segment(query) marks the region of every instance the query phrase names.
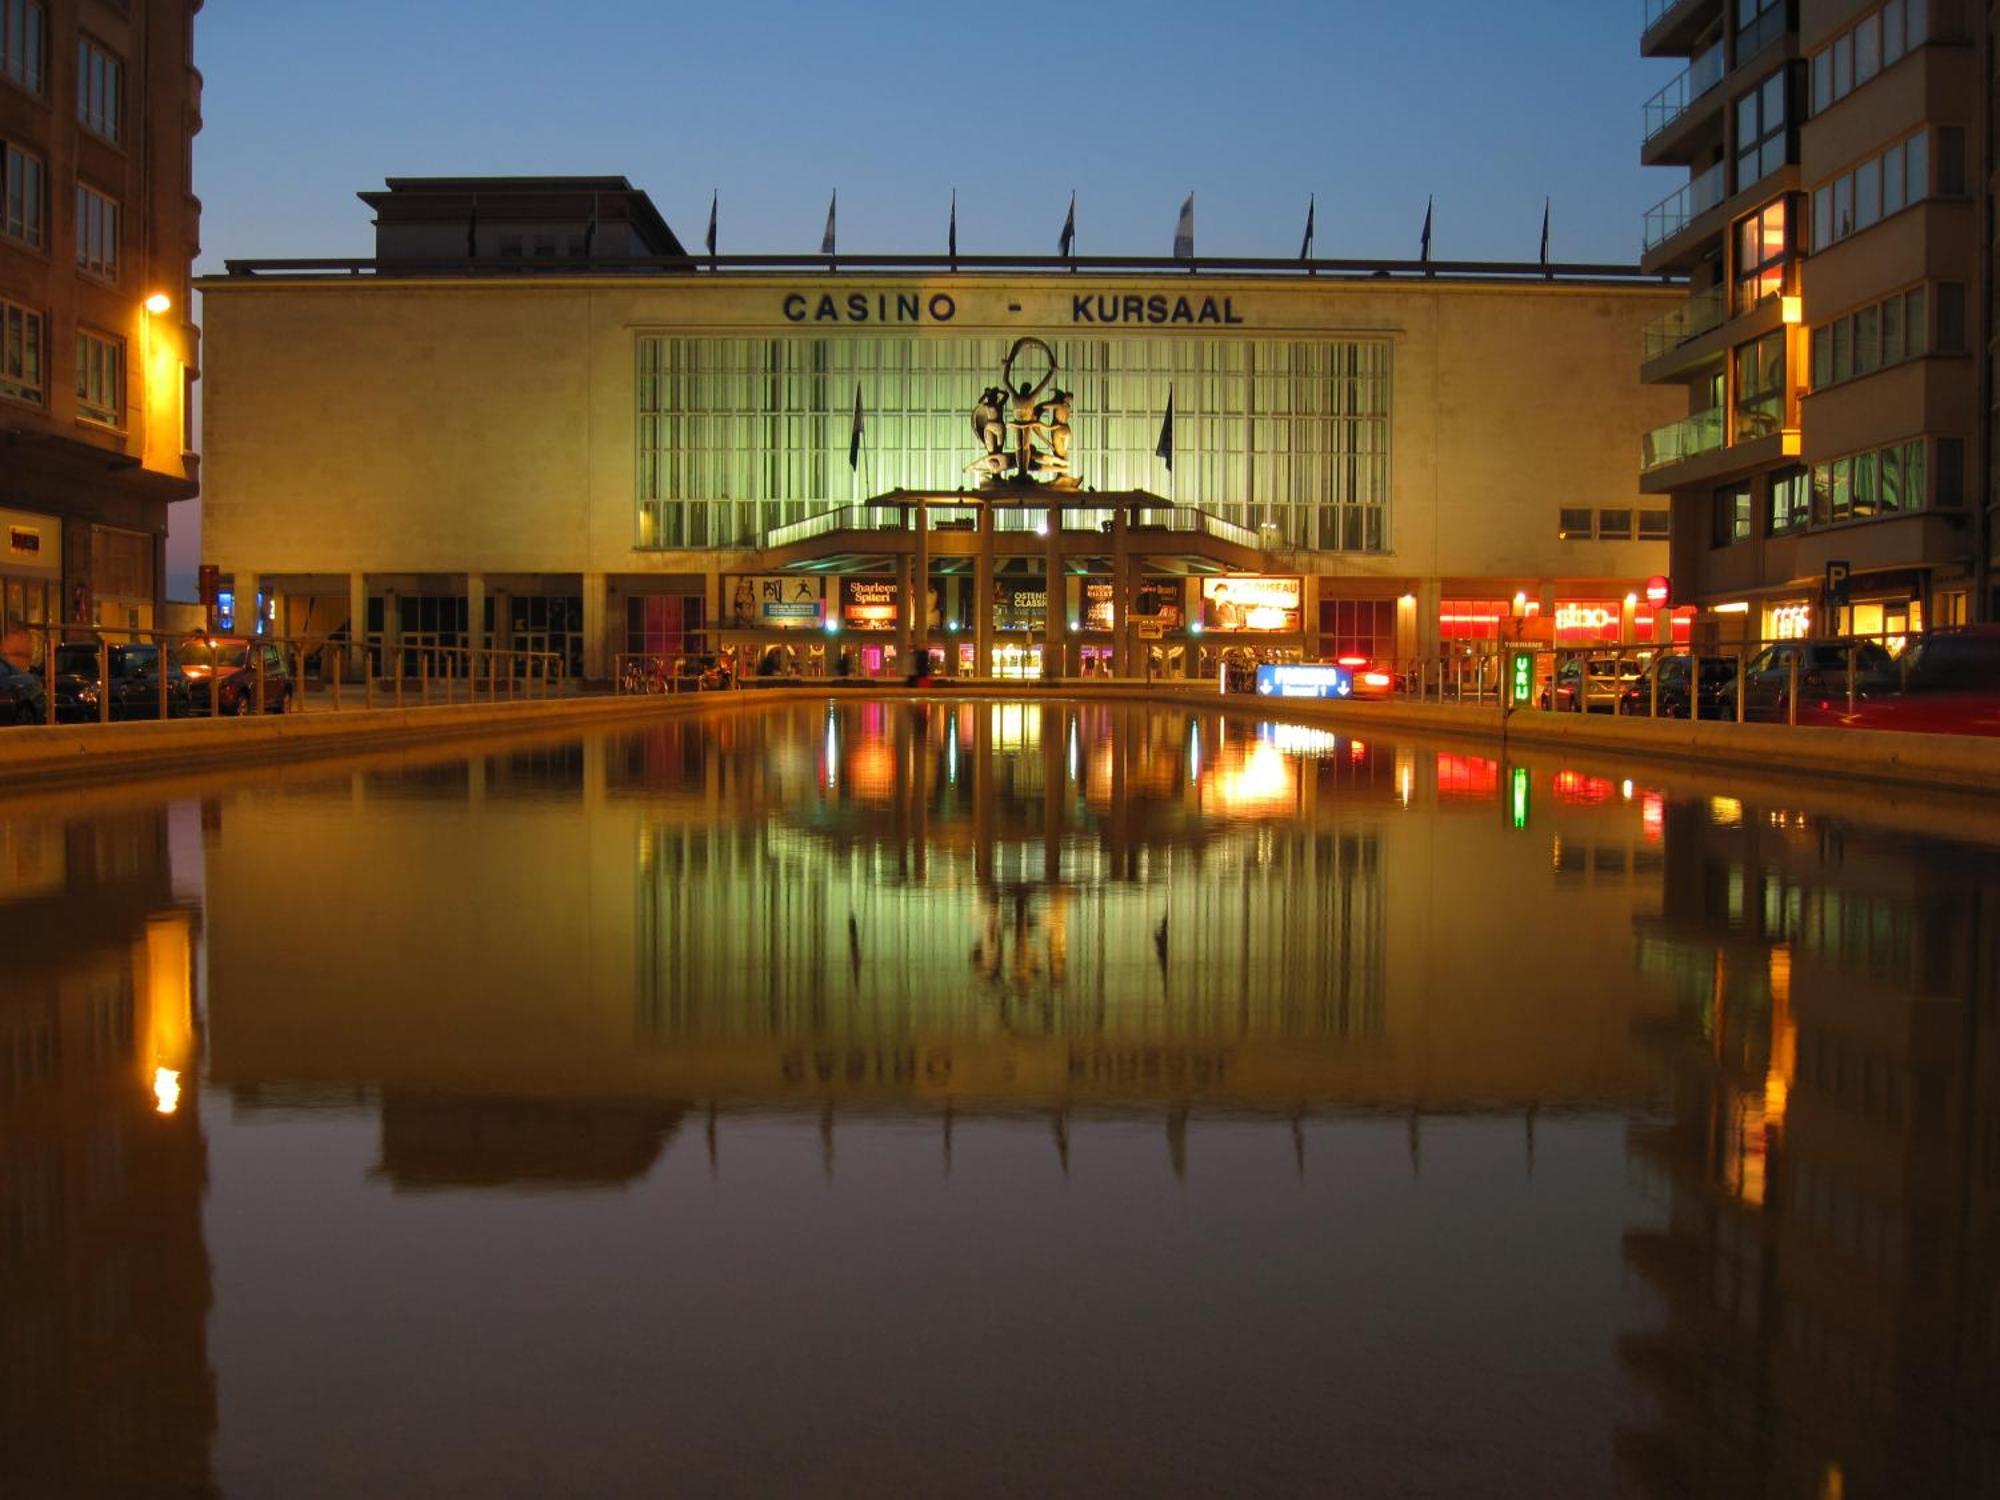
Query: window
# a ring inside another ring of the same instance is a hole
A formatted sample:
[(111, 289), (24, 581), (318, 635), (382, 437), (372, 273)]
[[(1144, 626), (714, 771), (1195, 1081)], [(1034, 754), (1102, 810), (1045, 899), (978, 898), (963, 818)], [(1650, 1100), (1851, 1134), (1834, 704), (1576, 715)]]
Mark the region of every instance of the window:
[[(872, 447), (863, 446), (861, 482), (872, 492), (896, 487), (953, 490), (964, 481), (962, 390), (1004, 359), (1009, 343), (1000, 335), (943, 340), (878, 329), (864, 337), (638, 336), (635, 342), (633, 535), (641, 548), (714, 545), (760, 534), (847, 502), (849, 414), (860, 385)], [(1378, 338), (1246, 339), (1224, 346), (1138, 336), (1054, 339), (1058, 360), (1093, 398), (1077, 417), (1078, 478), (1103, 490), (1158, 484), (1155, 449), (1168, 382), (1175, 382), (1176, 498), (1301, 548), (1378, 552), (1389, 549), (1392, 345)], [(1033, 519), (1024, 514), (999, 521), (1007, 529), (1031, 529)]]
[(1740, 315), (1783, 291), (1789, 244), (1787, 233), (1787, 209), (1785, 200), (1779, 199), (1737, 223), (1735, 238), (1735, 314)]
[[(1818, 186), (1813, 193), (1813, 249), (1824, 249), (1929, 196), (1930, 138), (1921, 132), (1857, 163), (1853, 168)], [(1955, 127), (1940, 127), (1936, 133), (1939, 139), (1940, 192), (1948, 196), (1964, 192), (1964, 133)]]
[(1732, 441), (1740, 442), (1768, 436), (1781, 430), (1785, 424), (1785, 332), (1781, 328), (1735, 350), (1735, 388), (1734, 431)]
[(1772, 473), (1769, 483), (1768, 532), (1774, 535), (1795, 531), (1807, 525), (1810, 489), (1808, 475), (1802, 467), (1792, 467)]
[(0, 0), (0, 77), (35, 94), (43, 93), (46, 47), (46, 15), (43, 0)]
[(1638, 535), (1641, 540), (1668, 540), (1671, 534), (1671, 512), (1666, 509), (1641, 509), (1638, 514)]
[(1924, 440), (1915, 439), (1812, 466), (1811, 519), (1819, 525), (1924, 509), (1928, 497)]
[(80, 329), (77, 341), (77, 374), (76, 387), (80, 415), (90, 420), (112, 426), (123, 425), (123, 343), (119, 339)]
[(80, 36), (78, 44), (77, 119), (88, 129), (114, 143), (121, 139), (121, 112), (120, 105), (122, 65), (117, 58), (88, 36)]
[(1814, 55), (1811, 62), (1813, 110), (1817, 115), (1870, 81), (1924, 42), (1926, 31), (1926, 0), (1890, 0), (1878, 10), (1868, 14)]
[(1394, 600), (1322, 600), (1319, 609), (1322, 654), (1328, 656), (1357, 655), (1378, 660), (1395, 654), (1396, 606)]
[(1786, 98), (1788, 77), (1782, 69), (1763, 79), (1756, 88), (1738, 98), (1736, 105), (1737, 190), (1741, 191), (1783, 165), (1789, 159)]
[[(1926, 315), (1927, 291), (1921, 285), (1831, 321), (1812, 330), (1812, 384), (1815, 392), (1924, 355), (1931, 346)], [(1957, 293), (1957, 314), (1962, 328), (1963, 308), (1962, 287), (1939, 285), (1941, 317), (1947, 290)], [(1943, 349), (1944, 330), (1941, 324), (1938, 348)]]
[(41, 313), (0, 299), (0, 395), (39, 404), (44, 400), (46, 323)]
[(41, 157), (11, 142), (0, 143), (0, 234), (35, 248), (45, 244), (45, 165)]
[(1752, 506), (1751, 491), (1748, 485), (1738, 485), (1716, 491), (1714, 495), (1713, 545), (1719, 548), (1748, 540), (1752, 534)]
[(1592, 535), (1592, 511), (1587, 508), (1562, 508), (1559, 513), (1559, 539), (1589, 539)]
[(76, 223), (75, 227), (76, 263), (82, 270), (109, 281), (116, 281), (118, 274), (119, 204), (114, 200), (79, 181), (76, 190)]
[(1737, 24), (1738, 40), (1736, 54), (1738, 58), (1747, 60), (1768, 43), (1783, 33), (1786, 21), (1786, 0), (1737, 0)]
[(1601, 509), (1597, 514), (1599, 539), (1629, 540), (1632, 532), (1632, 511), (1627, 508)]

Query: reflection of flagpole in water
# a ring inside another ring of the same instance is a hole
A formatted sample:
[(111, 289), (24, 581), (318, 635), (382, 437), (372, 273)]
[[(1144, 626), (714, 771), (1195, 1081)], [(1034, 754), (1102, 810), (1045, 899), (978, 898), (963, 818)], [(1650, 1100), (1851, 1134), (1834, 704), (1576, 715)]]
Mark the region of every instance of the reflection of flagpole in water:
[(717, 1125), (717, 1107), (712, 1100), (707, 1111), (705, 1136), (708, 1162), (711, 1178), (716, 1177), (718, 1172)]
[(1305, 1140), (1302, 1127), (1303, 1119), (1303, 1105), (1295, 1108), (1290, 1121), (1296, 1175), (1302, 1183), (1305, 1175)]
[(1408, 1143), (1413, 1177), (1420, 1175), (1420, 1128), (1421, 1116), (1419, 1107), (1413, 1103), (1408, 1122)]
[(832, 1181), (835, 1155), (833, 1125), (834, 1117), (833, 1099), (829, 1096), (824, 1105), (820, 1122), (823, 1174), (828, 1181)]
[(1178, 1181), (1185, 1182), (1187, 1169), (1186, 1139), (1187, 1135), (1188, 1113), (1185, 1105), (1177, 1105), (1170, 1110), (1167, 1119), (1167, 1135), (1172, 1171)]
[(954, 1113), (953, 1102), (948, 1098), (944, 1109), (942, 1136), (944, 1173), (948, 1178), (951, 1174)]
[(1054, 1138), (1063, 1176), (1068, 1178), (1070, 1169), (1069, 1140), (1067, 1126), (1067, 1108), (1057, 1111), (1053, 1119)]

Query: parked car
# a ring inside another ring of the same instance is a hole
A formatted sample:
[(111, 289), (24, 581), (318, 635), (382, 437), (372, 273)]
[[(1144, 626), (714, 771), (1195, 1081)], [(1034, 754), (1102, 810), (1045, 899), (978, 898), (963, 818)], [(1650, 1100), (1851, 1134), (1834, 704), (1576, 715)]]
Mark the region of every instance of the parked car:
[(40, 678), (33, 673), (16, 666), (4, 658), (0, 658), (0, 724), (38, 724), (46, 721), (46, 696)]
[(1844, 694), (1816, 712), (1812, 722), (1858, 728), (2000, 736), (2000, 624), (1936, 630), (1912, 643), (1903, 662), (1898, 664), (1902, 682), (1895, 691), (1882, 691), (1859, 700), (1850, 713)]
[[(97, 722), (108, 687), (100, 677), (101, 664), (108, 669), (109, 717), (114, 719), (157, 718), (160, 712), (159, 647), (151, 644), (110, 645), (101, 652), (97, 645), (80, 643), (58, 646), (56, 654), (56, 715), (59, 722)], [(167, 660), (167, 706), (170, 717), (184, 716), (189, 710), (189, 684), (169, 652)]]
[(1882, 645), (1870, 641), (1854, 643), (1789, 641), (1767, 647), (1745, 665), (1744, 718), (1767, 722), (1785, 722), (1792, 717), (1788, 704), (1793, 665), (1796, 661), (1799, 698), (1798, 723), (1824, 722), (1822, 715), (1835, 708), (1845, 711), (1848, 699), (1848, 676), (1851, 650), (1856, 698), (1871, 698), (1900, 687), (1900, 674), (1895, 660)]
[(1350, 698), (1357, 700), (1376, 700), (1392, 698), (1404, 688), (1403, 677), (1392, 664), (1380, 662), (1361, 655), (1345, 655), (1335, 658), (1335, 664), (1348, 670), (1351, 678)]
[[(1646, 716), (1652, 711), (1655, 678), (1658, 682), (1657, 705), (1659, 717), (1689, 718), (1691, 659), (1687, 653), (1657, 655), (1637, 678), (1624, 688), (1620, 695), (1620, 711), (1625, 715)], [(1736, 663), (1732, 657), (1704, 656), (1700, 658), (1699, 681), (1699, 711), (1702, 718), (1735, 718), (1734, 688)]]
[(1565, 712), (1612, 712), (1621, 692), (1643, 675), (1644, 665), (1637, 659), (1612, 656), (1572, 657), (1562, 662), (1549, 685), (1540, 695), (1540, 707)]
[(193, 713), (210, 713), (212, 691), (216, 707), (222, 714), (247, 715), (256, 712), (258, 684), (262, 680), (265, 712), (285, 713), (298, 689), (283, 652), (268, 643), (235, 638), (196, 636), (180, 649), (179, 659), (190, 686)]

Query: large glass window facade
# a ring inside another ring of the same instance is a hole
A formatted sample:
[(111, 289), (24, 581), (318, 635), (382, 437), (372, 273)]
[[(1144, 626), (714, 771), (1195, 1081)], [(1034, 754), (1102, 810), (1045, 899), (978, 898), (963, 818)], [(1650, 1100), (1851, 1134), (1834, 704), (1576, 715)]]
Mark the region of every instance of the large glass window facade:
[[(1005, 338), (697, 338), (641, 336), (637, 350), (637, 544), (642, 547), (701, 547), (743, 543), (773, 528), (898, 487), (948, 492), (974, 483), (966, 468), (977, 454), (969, 414), (980, 391), (993, 382), (1011, 342)], [(1054, 340), (1062, 385), (1075, 393), (1073, 453), (1081, 481), (1101, 490), (1147, 489), (1300, 547), (1369, 552), (1388, 550), (1390, 350), (1387, 342), (1119, 338)], [(1174, 395), (1175, 462), (1171, 473), (1155, 454), (1170, 384)], [(848, 452), (857, 386), (865, 425), (858, 470), (849, 471)]]

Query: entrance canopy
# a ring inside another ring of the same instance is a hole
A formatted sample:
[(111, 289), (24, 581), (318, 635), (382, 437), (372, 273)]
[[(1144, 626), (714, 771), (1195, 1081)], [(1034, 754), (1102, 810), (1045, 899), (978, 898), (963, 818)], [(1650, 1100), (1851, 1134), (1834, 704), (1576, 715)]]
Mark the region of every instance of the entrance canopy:
[(1064, 572), (1088, 572), (1122, 552), (1155, 570), (1191, 574), (1260, 571), (1270, 562), (1257, 531), (1144, 491), (1072, 491), (1040, 486), (996, 486), (982, 490), (933, 493), (897, 490), (772, 529), (759, 538), (754, 549), (760, 569), (844, 573), (878, 571), (902, 558), (923, 558), (931, 572), (967, 572), (981, 556), (995, 562), (1016, 558), (1059, 559)]

